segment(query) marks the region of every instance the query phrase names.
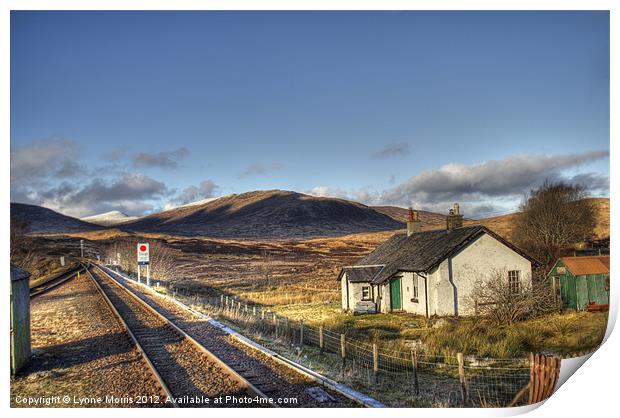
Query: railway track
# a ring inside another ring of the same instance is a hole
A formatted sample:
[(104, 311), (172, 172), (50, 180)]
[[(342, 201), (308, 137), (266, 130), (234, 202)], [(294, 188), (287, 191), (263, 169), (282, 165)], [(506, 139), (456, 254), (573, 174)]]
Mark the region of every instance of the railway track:
[[(171, 405), (192, 407), (203, 406), (225, 407), (230, 406), (276, 406), (269, 402), (266, 395), (181, 329), (99, 268), (94, 266), (88, 266), (88, 273), (123, 324), (152, 371)], [(222, 404), (217, 398), (225, 400)]]
[[(262, 392), (275, 399), (295, 398), (297, 403), (285, 405), (300, 407), (350, 407), (359, 405), (344, 397), (335, 393), (331, 393), (332, 401), (318, 400), (309, 393), (317, 390), (317, 383), (309, 380), (270, 359), (261, 357), (259, 353), (254, 353), (237, 343), (224, 332), (206, 321), (200, 320), (195, 316), (178, 305), (160, 298), (150, 296), (138, 289), (137, 285), (114, 279), (109, 273), (105, 272), (111, 280), (126, 289), (136, 297), (180, 328), (233, 369)], [(98, 271), (103, 270), (97, 266)]]
[(42, 283), (40, 283), (30, 289), (30, 297), (33, 298), (42, 294), (66, 282), (74, 277), (79, 273), (83, 273), (85, 270), (83, 266), (79, 267), (52, 278)]

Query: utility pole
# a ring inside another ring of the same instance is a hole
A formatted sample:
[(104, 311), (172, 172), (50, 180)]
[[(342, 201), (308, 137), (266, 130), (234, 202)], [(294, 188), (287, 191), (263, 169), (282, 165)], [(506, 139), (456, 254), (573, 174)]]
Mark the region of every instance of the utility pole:
[(80, 241), (80, 245), (81, 257), (83, 260), (84, 256), (84, 249), (83, 247), (84, 241), (82, 238)]

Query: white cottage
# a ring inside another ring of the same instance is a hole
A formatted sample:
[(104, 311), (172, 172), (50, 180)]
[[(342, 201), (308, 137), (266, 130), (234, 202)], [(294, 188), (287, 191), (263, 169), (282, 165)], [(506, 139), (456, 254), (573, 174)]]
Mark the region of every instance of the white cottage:
[(477, 278), (492, 277), (500, 272), (505, 275), (506, 285), (518, 291), (526, 280), (531, 282), (532, 265), (538, 262), (522, 251), (485, 227), (480, 225), (463, 227), (459, 207), (456, 203), (447, 218), (447, 229), (420, 231), (418, 213), (410, 209), (406, 233), (397, 233), (353, 266), (344, 267), (340, 273), (343, 310), (356, 313), (368, 313), (400, 311), (425, 315), (453, 316), (474, 314), (474, 308), (467, 302)]

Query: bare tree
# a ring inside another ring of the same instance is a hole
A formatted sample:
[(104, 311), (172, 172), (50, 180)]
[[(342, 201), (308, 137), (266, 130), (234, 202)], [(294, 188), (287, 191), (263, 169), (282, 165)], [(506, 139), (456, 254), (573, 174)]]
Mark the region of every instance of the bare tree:
[(137, 269), (136, 265), (137, 261), (136, 254), (136, 247), (137, 241), (127, 238), (120, 238), (107, 245), (105, 253), (107, 259), (115, 260), (119, 267), (124, 271), (130, 273), (135, 273)]
[[(150, 273), (152, 278), (171, 281), (178, 278), (178, 271), (176, 262), (172, 250), (163, 241), (150, 241)], [(144, 240), (122, 238), (115, 241), (107, 246), (106, 253), (106, 258), (116, 260), (120, 268), (124, 271), (131, 273), (137, 273), (137, 243)]]
[(511, 325), (517, 322), (546, 313), (557, 308), (551, 288), (545, 283), (533, 280), (528, 275), (510, 282), (508, 270), (497, 270), (488, 276), (476, 280), (467, 301), (467, 305), (479, 316), (486, 317), (498, 324)]
[(165, 242), (156, 241), (151, 243), (150, 248), (150, 262), (151, 276), (162, 280), (173, 281), (179, 278), (179, 270), (172, 251), (166, 244)]
[(596, 223), (594, 206), (587, 198), (584, 187), (560, 182), (554, 183), (546, 181), (540, 188), (531, 191), (525, 198), (521, 206), (522, 213), (516, 218), (514, 238), (518, 245), (529, 252), (548, 268), (554, 263), (560, 254), (561, 250), (574, 247), (578, 243), (586, 241), (591, 237)]

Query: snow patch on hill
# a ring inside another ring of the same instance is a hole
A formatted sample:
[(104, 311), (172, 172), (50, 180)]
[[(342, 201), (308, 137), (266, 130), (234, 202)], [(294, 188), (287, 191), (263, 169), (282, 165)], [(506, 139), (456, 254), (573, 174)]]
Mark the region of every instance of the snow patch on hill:
[(104, 226), (116, 225), (122, 223), (139, 219), (135, 216), (131, 216), (127, 215), (117, 210), (81, 218), (82, 221)]

